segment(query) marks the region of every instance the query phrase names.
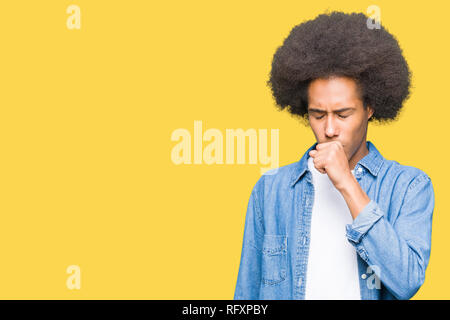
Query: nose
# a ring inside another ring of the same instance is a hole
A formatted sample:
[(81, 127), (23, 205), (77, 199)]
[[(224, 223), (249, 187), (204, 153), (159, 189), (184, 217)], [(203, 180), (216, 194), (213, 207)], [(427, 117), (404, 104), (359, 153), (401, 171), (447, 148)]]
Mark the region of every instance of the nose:
[(328, 116), (325, 125), (325, 133), (327, 137), (331, 138), (338, 134), (336, 124), (334, 120), (333, 116)]

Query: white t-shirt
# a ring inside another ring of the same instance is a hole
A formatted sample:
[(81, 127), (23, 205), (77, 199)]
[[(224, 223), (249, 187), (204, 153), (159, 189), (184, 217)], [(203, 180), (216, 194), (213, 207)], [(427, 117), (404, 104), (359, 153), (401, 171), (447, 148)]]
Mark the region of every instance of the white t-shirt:
[(336, 299), (361, 300), (360, 292), (356, 250), (347, 240), (345, 226), (353, 222), (349, 209), (342, 195), (333, 185), (327, 174), (322, 174), (314, 167), (313, 158), (309, 156), (308, 167), (312, 174), (314, 189), (314, 202), (312, 212), (310, 240), (307, 269), (305, 299), (319, 300)]

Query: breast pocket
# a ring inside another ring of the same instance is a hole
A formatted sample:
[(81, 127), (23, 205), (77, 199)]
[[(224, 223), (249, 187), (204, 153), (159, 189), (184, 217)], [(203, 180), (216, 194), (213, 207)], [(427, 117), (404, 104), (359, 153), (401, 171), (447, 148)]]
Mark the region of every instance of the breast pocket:
[(262, 282), (267, 285), (273, 285), (278, 284), (282, 282), (286, 279), (287, 269), (287, 236), (281, 235), (264, 235), (263, 243), (262, 268)]

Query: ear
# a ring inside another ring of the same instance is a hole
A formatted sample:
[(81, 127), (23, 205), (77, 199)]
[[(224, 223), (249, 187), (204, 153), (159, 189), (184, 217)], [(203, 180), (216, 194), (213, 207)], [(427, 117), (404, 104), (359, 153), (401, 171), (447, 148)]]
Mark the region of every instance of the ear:
[(368, 107), (368, 118), (366, 119), (370, 119), (372, 116), (374, 112), (374, 109), (372, 107), (368, 106), (367, 109)]

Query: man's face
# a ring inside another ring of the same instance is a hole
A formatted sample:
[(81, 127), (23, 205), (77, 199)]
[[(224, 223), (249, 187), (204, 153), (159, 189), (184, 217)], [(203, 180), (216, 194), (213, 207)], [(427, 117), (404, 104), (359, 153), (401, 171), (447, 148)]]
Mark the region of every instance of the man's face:
[(311, 82), (308, 91), (308, 101), (309, 99), (308, 114), (309, 122), (318, 143), (336, 141), (340, 141), (343, 146), (348, 159), (350, 160), (366, 138), (368, 119), (372, 116), (373, 110), (369, 107), (365, 110), (358, 91), (356, 82), (353, 79), (345, 77), (335, 77), (327, 79), (316, 79)]

